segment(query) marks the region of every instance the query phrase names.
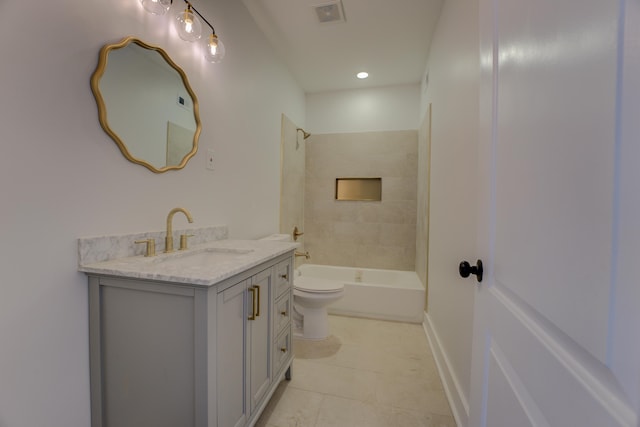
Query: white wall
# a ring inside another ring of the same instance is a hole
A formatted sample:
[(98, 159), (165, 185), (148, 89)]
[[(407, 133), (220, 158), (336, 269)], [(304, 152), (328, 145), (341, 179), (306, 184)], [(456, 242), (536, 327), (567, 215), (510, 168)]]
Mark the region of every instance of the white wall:
[(476, 227), (475, 218), (475, 183), (477, 179), (478, 87), (479, 80), (478, 15), (477, 1), (446, 0), (433, 39), (427, 67), (429, 82), (421, 102), (421, 110), (424, 115), (430, 102), (432, 107), (430, 212), (428, 280), (428, 327), (443, 373), (443, 380), (449, 394), (454, 414), (460, 426), (466, 425), (470, 387), (470, 379), (474, 288), (473, 282), (459, 277), (457, 271), (458, 263), (465, 258), (474, 264)]
[[(168, 211), (178, 205), (190, 209), (197, 226), (229, 224), (231, 237), (256, 237), (278, 231), (280, 136), (281, 112), (304, 126), (305, 95), (272, 53), (240, 1), (201, 2), (200, 8), (214, 23), (227, 48), (226, 62), (216, 65), (206, 63), (168, 27), (168, 18), (145, 14), (137, 0), (30, 2), (7, 0), (0, 2), (0, 82), (3, 91), (0, 106), (0, 194), (2, 211), (0, 225), (0, 427), (85, 427), (89, 425), (88, 331), (86, 277), (76, 271), (76, 237), (163, 229)], [(184, 169), (158, 175), (125, 160), (114, 142), (101, 130), (89, 82), (102, 44), (115, 42), (127, 35), (134, 35), (149, 43), (162, 46), (185, 71), (199, 99), (203, 127), (199, 152)], [(205, 152), (210, 147), (216, 151), (216, 171), (205, 170)], [(187, 226), (184, 219), (176, 216), (175, 227)]]
[(357, 132), (410, 130), (419, 129), (420, 86), (416, 85), (403, 85), (353, 90), (346, 90), (307, 94), (306, 110), (307, 114), (305, 130), (314, 134)]

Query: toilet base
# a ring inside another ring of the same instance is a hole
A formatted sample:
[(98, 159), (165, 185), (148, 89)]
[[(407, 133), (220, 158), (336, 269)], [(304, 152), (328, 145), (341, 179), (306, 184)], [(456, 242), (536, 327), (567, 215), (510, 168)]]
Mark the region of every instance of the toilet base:
[(294, 289), (293, 320), (296, 329), (302, 328), (302, 339), (309, 340), (325, 340), (329, 335), (329, 325), (327, 307), (334, 302), (340, 299), (344, 294), (344, 289), (340, 289), (332, 292), (306, 292), (298, 289)]
[(304, 332), (301, 328), (300, 330), (294, 330), (293, 335), (294, 339), (298, 340), (309, 341), (321, 341), (326, 340), (330, 336), (326, 336), (321, 338), (308, 338), (304, 336)]
[(297, 306), (294, 306), (294, 328), (293, 335), (295, 339), (314, 340), (325, 340), (329, 335), (328, 314), (326, 308), (305, 308)]
[(303, 335), (304, 339), (315, 340), (319, 340), (326, 339), (329, 334), (328, 314), (326, 308), (304, 308), (303, 329)]

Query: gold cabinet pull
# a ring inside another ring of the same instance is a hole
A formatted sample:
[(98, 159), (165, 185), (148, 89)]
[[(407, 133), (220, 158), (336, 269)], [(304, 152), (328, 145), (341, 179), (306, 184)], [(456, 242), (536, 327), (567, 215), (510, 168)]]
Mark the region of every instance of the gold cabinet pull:
[(282, 353), (286, 353), (287, 352), (287, 348), (285, 347), (284, 347), (280, 349)]
[(282, 311), (281, 314), (283, 316), (287, 316), (287, 311)]
[(251, 293), (252, 305), (252, 313), (248, 318), (248, 320), (255, 320), (256, 318), (256, 300), (255, 295), (256, 291), (255, 287), (252, 287), (247, 290)]
[(260, 315), (260, 287), (256, 285), (252, 287), (257, 291), (257, 310), (254, 309), (255, 315), (257, 317), (261, 316)]
[(284, 274), (280, 275), (281, 278), (285, 280), (288, 280), (288, 274)]

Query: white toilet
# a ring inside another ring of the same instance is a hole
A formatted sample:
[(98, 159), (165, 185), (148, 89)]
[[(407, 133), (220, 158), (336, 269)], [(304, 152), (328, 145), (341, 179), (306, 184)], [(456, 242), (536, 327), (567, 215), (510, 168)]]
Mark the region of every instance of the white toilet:
[[(344, 296), (344, 286), (342, 282), (311, 277), (301, 276), (300, 272), (296, 269), (293, 284), (294, 305), (293, 317), (295, 337), (312, 340), (322, 340), (328, 337), (329, 331), (327, 307)], [(272, 234), (259, 240), (291, 241), (291, 235), (285, 234)]]
[(301, 276), (297, 270), (294, 279), (294, 288), (293, 292), (294, 298), (294, 324), (296, 328), (294, 335), (303, 339), (316, 340), (321, 340), (327, 338), (329, 333), (327, 306), (343, 297), (344, 293), (344, 284), (341, 282), (311, 277)]

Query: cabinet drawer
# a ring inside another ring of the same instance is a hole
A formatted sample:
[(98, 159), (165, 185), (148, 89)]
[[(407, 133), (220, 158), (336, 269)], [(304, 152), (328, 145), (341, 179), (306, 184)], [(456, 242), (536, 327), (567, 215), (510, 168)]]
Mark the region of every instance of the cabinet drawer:
[(275, 305), (274, 320), (274, 330), (276, 335), (280, 334), (284, 328), (289, 326), (291, 319), (291, 312), (292, 308), (291, 303), (291, 297), (290, 293), (285, 293), (281, 298), (277, 300)]
[(291, 337), (290, 330), (288, 329), (279, 336), (273, 348), (274, 372), (276, 375), (280, 371), (284, 364), (291, 358), (292, 354), (291, 341)]
[(293, 280), (292, 263), (290, 259), (277, 263), (276, 268), (276, 297), (280, 296), (283, 293), (291, 288), (292, 282)]

